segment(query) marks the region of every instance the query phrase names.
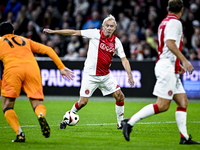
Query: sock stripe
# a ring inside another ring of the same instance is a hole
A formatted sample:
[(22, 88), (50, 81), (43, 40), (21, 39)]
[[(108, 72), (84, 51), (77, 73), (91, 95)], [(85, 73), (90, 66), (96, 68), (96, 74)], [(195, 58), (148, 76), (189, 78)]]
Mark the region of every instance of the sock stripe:
[(124, 101), (122, 102), (117, 102), (116, 100), (116, 105), (119, 106), (124, 106)]
[(78, 104), (78, 102), (77, 103), (76, 101), (75, 106), (78, 111), (80, 108)]
[(157, 104), (153, 104), (155, 114), (159, 113), (159, 109)]
[(176, 111), (181, 111), (186, 112), (186, 108), (179, 107), (178, 106)]
[(185, 136), (180, 132), (181, 137), (185, 138)]
[(4, 114), (5, 114), (6, 111), (10, 109), (13, 109), (13, 107), (8, 107), (3, 110)]

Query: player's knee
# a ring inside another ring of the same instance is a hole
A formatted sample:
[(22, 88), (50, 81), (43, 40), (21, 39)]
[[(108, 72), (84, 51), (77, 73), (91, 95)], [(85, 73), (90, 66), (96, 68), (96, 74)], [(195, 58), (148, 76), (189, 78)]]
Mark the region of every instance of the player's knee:
[(14, 108), (12, 107), (8, 107), (4, 109), (3, 110), (4, 115), (6, 111)]

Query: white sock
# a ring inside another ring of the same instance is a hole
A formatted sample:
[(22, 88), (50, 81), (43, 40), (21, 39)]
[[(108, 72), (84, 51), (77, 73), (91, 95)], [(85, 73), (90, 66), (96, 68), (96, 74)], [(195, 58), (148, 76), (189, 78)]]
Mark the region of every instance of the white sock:
[(79, 110), (75, 107), (75, 103), (71, 109), (71, 111), (77, 112)]
[(81, 109), (78, 104), (78, 102), (76, 102), (73, 106), (71, 110), (72, 111), (77, 112), (79, 112), (77, 111)]
[(155, 114), (155, 113), (154, 109), (153, 104), (150, 104), (144, 107), (130, 118), (128, 122), (128, 125), (129, 123), (132, 127), (137, 121), (138, 123), (138, 121), (150, 116)]
[(175, 116), (178, 128), (181, 135), (182, 136), (184, 136), (188, 141), (189, 137), (189, 136), (187, 132), (186, 124), (187, 112), (181, 111), (176, 111), (175, 114)]
[(124, 112), (124, 106), (121, 106), (115, 105), (116, 115), (117, 113), (117, 118), (118, 126), (121, 126), (121, 121), (123, 120)]
[(17, 135), (20, 135), (22, 131), (21, 127), (19, 127), (19, 134)]

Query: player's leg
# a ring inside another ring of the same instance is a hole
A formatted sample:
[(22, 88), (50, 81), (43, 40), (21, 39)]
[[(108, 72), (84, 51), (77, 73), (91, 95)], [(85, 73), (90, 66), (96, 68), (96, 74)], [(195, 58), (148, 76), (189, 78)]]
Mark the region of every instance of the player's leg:
[[(99, 77), (97, 76), (93, 76), (86, 74), (84, 74), (83, 77), (81, 84), (80, 95), (79, 101), (78, 101), (72, 106), (71, 111), (77, 112), (86, 105), (89, 99), (89, 97), (91, 97), (93, 93), (97, 88), (99, 85)], [(65, 121), (66, 120), (62, 120), (60, 124), (60, 129), (65, 129), (67, 125)]]
[[(132, 126), (138, 121), (145, 118), (164, 111), (168, 110), (169, 107), (173, 96), (176, 85), (177, 76), (174, 74), (174, 69), (170, 62), (167, 60), (163, 60), (156, 64), (155, 69), (156, 80), (157, 79), (154, 89), (153, 94), (157, 96), (157, 102), (154, 104), (150, 104), (144, 107), (138, 112), (134, 115), (128, 120), (124, 120), (123, 123), (123, 133), (125, 137), (126, 140), (129, 141), (129, 135), (131, 131)], [(164, 68), (162, 67), (165, 66)]]
[(41, 114), (44, 116), (46, 116), (46, 108), (43, 104), (43, 100), (41, 99), (36, 99), (30, 98), (30, 101), (33, 109), (36, 115), (39, 116)]
[(80, 96), (79, 101), (76, 102), (73, 106), (71, 110), (72, 111), (78, 112), (80, 109), (86, 105), (89, 99), (89, 97), (84, 97)]
[(122, 127), (121, 123), (123, 119), (124, 113), (124, 95), (121, 90), (122, 89), (120, 89), (116, 91), (111, 95), (115, 98), (116, 102), (115, 109), (117, 117), (117, 123), (118, 121), (117, 127), (118, 129), (122, 129)]
[(79, 101), (76, 102), (73, 106), (71, 110), (71, 111), (75, 111), (76, 112), (80, 110), (80, 109), (86, 105), (89, 99), (89, 97), (91, 97), (93, 93), (97, 88), (99, 85), (100, 77), (96, 76), (88, 75), (89, 74), (84, 74), (83, 77), (81, 84), (80, 95)]
[(144, 107), (130, 118), (131, 119), (127, 119), (123, 120), (122, 124), (123, 126), (123, 133), (126, 140), (128, 141), (130, 140), (129, 135), (131, 131), (131, 128), (135, 125), (136, 121), (137, 123), (138, 121), (153, 115), (156, 114), (167, 111), (170, 105), (171, 101), (171, 100), (160, 98), (162, 97), (158, 97), (157, 100), (158, 101), (154, 104), (151, 104), (147, 105)]
[(45, 118), (46, 112), (46, 108), (43, 104), (43, 101), (44, 97), (41, 77), (40, 72), (38, 65), (34, 64), (26, 64), (23, 66), (24, 70), (25, 77), (23, 81), (22, 88), (27, 95), (27, 96), (29, 99), (33, 109), (36, 115), (38, 116), (38, 120), (40, 124), (42, 133), (47, 139), (50, 135), (50, 128)]
[(80, 110), (80, 109), (86, 105), (89, 99), (89, 97), (91, 97), (93, 93), (97, 88), (99, 85), (99, 77), (97, 76), (92, 76), (87, 74), (83, 74), (83, 78), (81, 83), (80, 96), (79, 101), (76, 102), (73, 106), (71, 110), (71, 111), (75, 111), (76, 112)]
[(118, 129), (122, 129), (121, 124), (122, 119), (123, 121), (124, 109), (124, 95), (121, 90), (119, 85), (118, 84), (116, 80), (110, 72), (109, 74), (104, 76), (101, 78), (101, 82), (98, 88), (100, 89), (103, 94), (103, 96), (107, 95), (112, 94), (112, 95), (115, 99), (116, 100), (115, 104), (115, 108), (117, 117), (117, 127)]
[(45, 117), (46, 115), (46, 108), (43, 104), (43, 99), (37, 99), (29, 98), (33, 109), (35, 113), (38, 117), (39, 125), (40, 123), (42, 133), (45, 138), (48, 138), (50, 135), (50, 128), (47, 122)]
[(154, 104), (150, 104), (144, 107), (130, 118), (128, 122), (128, 124), (130, 124), (132, 126), (137, 122), (140, 120), (144, 119), (145, 118), (153, 115), (156, 114), (163, 112), (168, 110), (169, 106), (170, 106), (171, 100), (165, 99), (158, 97), (157, 100), (158, 101)]
[(173, 98), (177, 105), (177, 109), (175, 113), (175, 116), (178, 128), (181, 136), (180, 143), (181, 144), (200, 144), (199, 142), (196, 142), (190, 139), (192, 138), (188, 135), (187, 130), (186, 121), (187, 123), (187, 111), (188, 101), (185, 93), (178, 93), (180, 94), (175, 94)]
[(21, 86), (23, 79), (23, 67), (19, 66), (12, 67), (12, 69), (6, 70), (4, 70), (4, 71), (1, 88), (2, 103), (2, 107), (4, 114), (5, 117), (7, 121), (16, 133), (17, 134), (16, 138), (11, 142), (24, 142), (25, 140), (25, 136), (19, 124), (18, 118), (13, 108), (14, 108), (15, 98), (18, 97), (21, 91)]
[(13, 108), (14, 108), (15, 98), (10, 98), (2, 96), (1, 98), (2, 104), (2, 109), (4, 113), (5, 118), (10, 125), (13, 129), (15, 132), (17, 136), (15, 140), (12, 140), (12, 142), (25, 142), (25, 137), (24, 133), (23, 133), (19, 123), (18, 118)]
[[(71, 111), (77, 112), (83, 107), (86, 105), (89, 99), (89, 97), (84, 97), (80, 96), (79, 101), (78, 101), (72, 106)], [(60, 124), (60, 129), (65, 129), (67, 125), (65, 121), (66, 120), (62, 120)]]

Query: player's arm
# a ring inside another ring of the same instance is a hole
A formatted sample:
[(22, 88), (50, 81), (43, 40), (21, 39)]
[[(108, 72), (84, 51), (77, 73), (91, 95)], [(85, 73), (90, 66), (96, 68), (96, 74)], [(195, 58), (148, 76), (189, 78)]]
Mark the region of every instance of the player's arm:
[(47, 29), (43, 29), (44, 34), (45, 33), (54, 34), (59, 34), (69, 36), (81, 36), (81, 30), (73, 30), (69, 29), (63, 30), (55, 30)]
[(73, 72), (69, 69), (66, 67), (65, 66), (58, 56), (52, 48), (36, 42), (32, 41), (30, 42), (31, 44), (31, 50), (36, 53), (45, 54), (49, 56), (54, 62), (57, 66), (60, 71), (63, 78), (65, 78), (65, 77), (70, 80), (72, 80), (74, 76)]
[[(181, 63), (182, 62), (185, 69), (185, 73), (187, 71), (190, 73), (188, 74), (192, 74), (192, 73), (194, 69), (192, 65), (191, 64), (180, 51), (177, 47), (175, 43), (175, 40), (169, 40), (169, 38), (166, 42), (166, 45), (177, 58), (180, 59)], [(182, 68), (181, 73), (184, 72), (182, 67), (181, 70)]]
[(128, 75), (128, 81), (130, 85), (130, 87), (133, 87), (134, 85), (133, 76), (132, 78), (131, 68), (129, 62), (126, 57), (123, 57), (121, 58), (122, 64)]

